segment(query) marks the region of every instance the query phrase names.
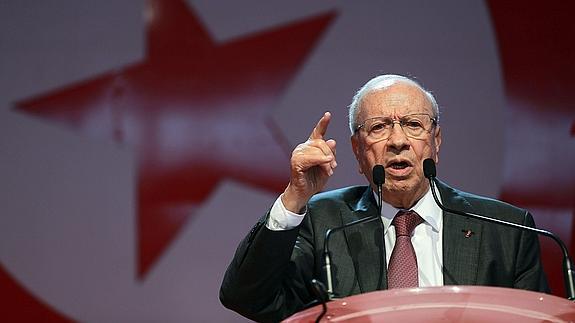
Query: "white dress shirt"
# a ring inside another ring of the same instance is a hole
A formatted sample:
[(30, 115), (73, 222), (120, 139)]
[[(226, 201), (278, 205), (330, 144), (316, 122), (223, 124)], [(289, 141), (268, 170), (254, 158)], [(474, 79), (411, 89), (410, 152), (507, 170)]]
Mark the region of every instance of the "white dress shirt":
[[(442, 261), (442, 241), (443, 219), (441, 210), (434, 201), (431, 191), (429, 188), (425, 195), (410, 209), (416, 212), (423, 218), (424, 222), (416, 227), (411, 239), (417, 257), (419, 285), (420, 287), (439, 286), (443, 286)], [(297, 226), (302, 222), (306, 213), (302, 214), (293, 213), (285, 208), (280, 195), (272, 207), (269, 218), (266, 223), (267, 228), (275, 231), (288, 230)], [(386, 252), (386, 261), (388, 265), (395, 243), (395, 228), (391, 224), (393, 218), (400, 209), (395, 208), (387, 203), (383, 202), (382, 207), (382, 220), (384, 227), (384, 233)], [(441, 198), (437, 189), (436, 190), (439, 200)]]
[[(416, 254), (418, 267), (418, 278), (420, 287), (439, 286), (443, 286), (442, 261), (442, 235), (443, 221), (442, 212), (433, 199), (432, 192), (428, 189), (427, 193), (410, 209), (416, 212), (423, 218), (424, 222), (416, 227), (412, 236), (411, 240)], [(382, 219), (384, 226), (384, 232), (386, 252), (386, 260), (388, 265), (396, 239), (395, 232), (395, 227), (390, 224), (394, 217), (400, 210), (384, 202), (382, 204)], [(436, 190), (439, 199), (440, 198), (438, 190)]]

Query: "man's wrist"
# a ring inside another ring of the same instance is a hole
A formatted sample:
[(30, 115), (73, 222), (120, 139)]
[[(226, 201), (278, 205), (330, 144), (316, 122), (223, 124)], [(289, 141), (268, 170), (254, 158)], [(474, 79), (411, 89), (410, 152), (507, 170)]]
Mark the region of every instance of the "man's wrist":
[(270, 213), (266, 223), (266, 227), (271, 230), (278, 231), (284, 230), (288, 230), (296, 227), (302, 222), (305, 215), (305, 206), (304, 209), (304, 213), (300, 214), (292, 212), (286, 209), (282, 201), (282, 193), (276, 200), (270, 211)]
[(309, 198), (301, 198), (298, 194), (293, 192), (290, 185), (284, 190), (284, 193), (280, 195), (281, 202), (286, 210), (296, 214), (300, 214), (300, 215), (305, 213), (305, 209)]

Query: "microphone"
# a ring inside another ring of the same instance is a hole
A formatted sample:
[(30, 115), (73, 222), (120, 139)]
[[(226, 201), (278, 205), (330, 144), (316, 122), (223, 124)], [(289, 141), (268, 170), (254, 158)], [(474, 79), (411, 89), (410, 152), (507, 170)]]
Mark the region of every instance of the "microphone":
[(563, 272), (565, 288), (567, 295), (567, 299), (571, 300), (575, 300), (575, 284), (573, 266), (567, 249), (563, 241), (558, 236), (551, 232), (498, 219), (472, 213), (455, 210), (446, 207), (438, 200), (435, 190), (436, 180), (436, 171), (435, 162), (430, 158), (424, 160), (423, 164), (424, 176), (429, 179), (430, 187), (434, 199), (436, 203), (443, 211), (452, 213), (506, 226), (526, 231), (534, 232), (551, 238), (559, 245), (563, 254)]
[(323, 253), (324, 257), (324, 264), (323, 268), (325, 273), (328, 296), (330, 300), (334, 298), (333, 289), (333, 284), (331, 268), (331, 255), (329, 251), (329, 241), (333, 233), (344, 229), (348, 227), (381, 219), (382, 197), (382, 186), (385, 181), (385, 176), (384, 167), (381, 165), (374, 165), (372, 172), (372, 181), (376, 186), (378, 199), (377, 203), (378, 213), (370, 217), (367, 217), (344, 224), (344, 225), (327, 230), (324, 241), (324, 249)]
[(381, 165), (376, 165), (373, 167), (372, 174), (372, 179), (377, 188), (377, 192), (378, 202), (377, 200), (378, 212), (379, 212), (378, 217), (381, 216), (382, 200), (382, 187), (385, 181), (385, 174), (384, 167)]

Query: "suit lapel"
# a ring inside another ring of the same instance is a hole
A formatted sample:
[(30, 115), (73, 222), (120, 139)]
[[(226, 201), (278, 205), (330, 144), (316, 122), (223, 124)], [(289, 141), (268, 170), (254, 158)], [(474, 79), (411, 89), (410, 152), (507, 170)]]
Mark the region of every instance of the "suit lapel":
[[(477, 220), (448, 212), (443, 212), (443, 271), (444, 285), (475, 285), (477, 280), (477, 276), (479, 256), (479, 251), (482, 235), (482, 223)], [(471, 205), (458, 192), (442, 183), (438, 185), (443, 203), (447, 208), (469, 212), (473, 212)]]
[[(383, 226), (381, 221), (372, 221), (367, 223), (356, 225), (345, 229), (344, 232), (346, 240), (355, 269), (360, 289), (362, 293), (377, 290), (379, 284), (383, 289), (387, 289), (385, 258), (385, 250), (382, 230)], [(347, 223), (377, 214), (377, 209), (374, 197), (370, 188), (368, 187), (360, 199), (356, 202), (350, 204), (348, 210), (342, 210), (341, 212), (343, 223)]]

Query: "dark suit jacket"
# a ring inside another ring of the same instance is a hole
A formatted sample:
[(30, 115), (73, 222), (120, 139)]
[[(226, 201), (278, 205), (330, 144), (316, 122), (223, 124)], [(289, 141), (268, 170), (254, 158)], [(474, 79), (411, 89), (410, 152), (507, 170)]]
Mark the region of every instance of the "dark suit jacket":
[[(302, 309), (315, 299), (308, 286), (313, 278), (323, 280), (323, 246), (325, 233), (328, 229), (378, 213), (372, 191), (366, 186), (355, 186), (315, 195), (308, 204), (307, 215), (298, 227), (288, 231), (271, 231), (264, 226), (268, 214), (260, 220), (241, 243), (225, 275), (220, 291), (220, 301), (227, 307), (251, 319), (258, 321), (278, 321)], [(444, 285), (488, 285), (548, 292), (548, 287), (540, 260), (539, 242), (535, 234), (444, 212), (443, 233), (443, 271)], [(343, 232), (334, 234), (330, 240), (334, 286), (334, 293), (341, 297), (387, 288), (385, 250), (381, 223), (374, 221), (345, 229)], [(535, 226), (532, 217), (527, 211), (502, 202), (462, 192), (441, 183), (438, 186), (443, 202), (448, 208), (485, 215), (529, 226)], [(469, 238), (464, 234), (467, 229), (474, 233)]]

